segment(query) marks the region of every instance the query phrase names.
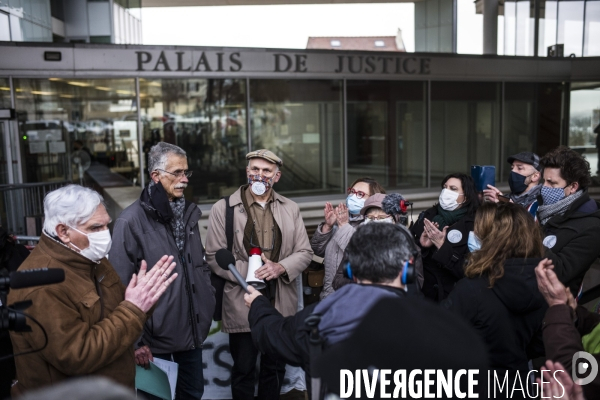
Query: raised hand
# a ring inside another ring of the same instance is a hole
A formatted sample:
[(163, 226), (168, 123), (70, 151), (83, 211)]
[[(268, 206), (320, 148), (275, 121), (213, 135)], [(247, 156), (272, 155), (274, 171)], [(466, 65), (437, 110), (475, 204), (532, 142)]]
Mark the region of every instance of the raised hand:
[(170, 285), (177, 278), (177, 273), (170, 275), (177, 263), (173, 262), (173, 256), (169, 256), (165, 255), (158, 261), (150, 271), (147, 271), (147, 265), (144, 259), (141, 263), (138, 275), (134, 274), (125, 292), (125, 300), (131, 302), (139, 308), (145, 313), (148, 312)]
[(487, 187), (489, 188), (483, 190), (483, 193), (485, 201), (494, 202), (499, 202), (498, 196), (503, 194), (500, 190), (493, 186), (488, 184)]
[(427, 232), (427, 236), (432, 243), (439, 249), (444, 244), (447, 230), (448, 230), (448, 226), (445, 226), (440, 232), (438, 223), (433, 223), (425, 218), (424, 221), (424, 232)]
[(333, 207), (330, 202), (326, 202), (324, 210), (325, 224), (321, 227), (322, 233), (326, 233), (330, 231), (333, 227), (337, 221), (337, 215)]
[(569, 299), (565, 287), (558, 279), (555, 272), (553, 270), (553, 266), (552, 261), (546, 258), (541, 261), (535, 269), (539, 290), (550, 307), (555, 305), (564, 304), (569, 304)]
[(342, 226), (348, 223), (349, 221), (349, 216), (348, 209), (345, 203), (340, 203), (337, 208), (336, 206), (335, 212), (337, 217), (338, 226)]

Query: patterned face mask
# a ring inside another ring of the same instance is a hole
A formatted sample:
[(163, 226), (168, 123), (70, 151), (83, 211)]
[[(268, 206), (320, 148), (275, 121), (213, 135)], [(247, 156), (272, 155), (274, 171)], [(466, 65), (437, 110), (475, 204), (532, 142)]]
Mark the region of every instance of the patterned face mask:
[(555, 188), (543, 186), (541, 190), (541, 195), (543, 199), (544, 205), (549, 205), (554, 204), (566, 197), (564, 191), (567, 186), (561, 188), (559, 187)]
[(267, 178), (257, 174), (258, 175), (250, 175), (248, 178), (248, 182), (250, 185), (253, 193), (258, 196), (262, 196), (264, 194), (272, 187), (273, 183), (273, 178)]

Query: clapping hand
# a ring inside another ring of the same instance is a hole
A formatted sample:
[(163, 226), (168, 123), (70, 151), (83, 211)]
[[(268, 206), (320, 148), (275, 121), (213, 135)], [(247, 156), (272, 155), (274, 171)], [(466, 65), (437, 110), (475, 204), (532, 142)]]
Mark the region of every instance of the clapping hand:
[(174, 257), (165, 255), (158, 261), (150, 271), (147, 271), (147, 266), (146, 261), (142, 260), (138, 274), (134, 273), (125, 292), (125, 300), (132, 303), (145, 313), (150, 310), (169, 286), (177, 278), (177, 273), (170, 275), (177, 263), (172, 262)]
[(322, 233), (328, 233), (333, 227), (337, 221), (337, 215), (333, 207), (330, 202), (326, 202), (324, 210), (325, 224), (321, 227)]
[(428, 238), (434, 246), (435, 245), (439, 250), (444, 243), (448, 226), (445, 226), (440, 232), (439, 228), (439, 224), (436, 222), (432, 222), (425, 218), (424, 221), (424, 232), (426, 232)]
[(553, 270), (554, 267), (551, 260), (546, 258), (541, 261), (535, 269), (539, 290), (550, 307), (555, 305), (566, 304), (573, 306), (574, 298), (570, 304), (569, 296), (570, 294), (565, 287), (558, 279), (557, 275)]
[(336, 207), (335, 211), (337, 218), (338, 226), (342, 226), (348, 223), (349, 222), (349, 218), (348, 209), (345, 203), (340, 203), (338, 207)]

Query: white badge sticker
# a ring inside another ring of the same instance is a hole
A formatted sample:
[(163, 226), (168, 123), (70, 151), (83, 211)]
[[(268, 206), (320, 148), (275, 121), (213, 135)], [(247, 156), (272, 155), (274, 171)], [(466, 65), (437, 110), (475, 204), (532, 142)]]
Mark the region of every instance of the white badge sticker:
[(457, 243), (461, 241), (462, 237), (462, 233), (458, 230), (455, 229), (448, 232), (447, 236), (449, 241), (452, 243)]
[(543, 245), (549, 248), (553, 248), (555, 246), (557, 239), (558, 238), (554, 235), (549, 235), (545, 237), (543, 241)]

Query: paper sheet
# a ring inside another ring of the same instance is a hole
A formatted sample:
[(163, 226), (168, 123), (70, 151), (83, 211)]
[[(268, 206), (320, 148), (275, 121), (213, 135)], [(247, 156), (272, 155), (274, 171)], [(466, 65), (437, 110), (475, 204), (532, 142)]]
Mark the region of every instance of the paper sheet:
[(150, 368), (146, 369), (136, 365), (136, 376), (135, 381), (136, 389), (146, 392), (166, 400), (173, 400), (175, 396), (175, 389), (177, 378), (178, 364), (170, 361), (154, 358), (154, 362), (150, 362)]
[(167, 375), (171, 389), (172, 399), (175, 399), (175, 392), (178, 374), (178, 364), (170, 361), (158, 358), (154, 358), (155, 365), (162, 369)]

